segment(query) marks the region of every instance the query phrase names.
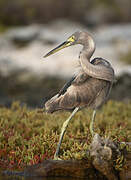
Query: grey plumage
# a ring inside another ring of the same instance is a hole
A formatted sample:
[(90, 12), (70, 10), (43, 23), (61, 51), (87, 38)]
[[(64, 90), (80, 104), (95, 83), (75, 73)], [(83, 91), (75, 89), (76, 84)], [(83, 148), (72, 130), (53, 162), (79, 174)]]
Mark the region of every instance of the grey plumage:
[[(59, 93), (48, 101), (46, 102), (45, 107), (47, 111), (48, 112), (52, 113), (55, 111), (64, 109), (65, 110), (70, 110), (75, 108), (76, 107), (90, 107), (94, 109), (96, 109), (100, 107), (107, 99), (109, 94), (109, 92), (112, 86), (112, 82), (104, 80), (101, 80), (96, 78), (92, 78), (92, 77), (88, 75), (83, 71), (84, 72), (81, 72), (76, 76), (72, 78), (71, 79), (60, 91)], [(94, 58), (91, 63), (94, 65), (102, 65), (110, 68), (110, 64), (108, 64), (108, 62), (101, 58)]]
[(64, 86), (59, 92), (59, 93), (46, 102), (45, 105), (46, 111), (52, 113), (59, 110), (74, 110), (73, 113), (65, 123), (63, 126), (62, 131), (56, 153), (55, 154), (55, 158), (58, 158), (58, 154), (61, 142), (68, 123), (73, 116), (78, 110), (80, 108), (89, 107), (93, 109), (94, 109), (94, 111), (92, 121), (90, 125), (90, 130), (93, 136), (93, 123), (95, 116), (97, 107), (98, 108), (104, 104), (108, 97), (114, 80), (114, 71), (110, 63), (104, 59), (102, 58), (96, 58), (91, 61), (90, 60), (90, 59), (93, 54), (95, 50), (95, 44), (93, 39), (88, 32), (76, 32), (71, 36), (63, 43), (56, 48), (51, 51), (46, 55), (44, 56), (46, 57), (66, 47), (77, 44), (82, 44), (83, 48), (79, 56), (79, 61), (81, 69), (80, 69), (79, 73), (71, 78)]

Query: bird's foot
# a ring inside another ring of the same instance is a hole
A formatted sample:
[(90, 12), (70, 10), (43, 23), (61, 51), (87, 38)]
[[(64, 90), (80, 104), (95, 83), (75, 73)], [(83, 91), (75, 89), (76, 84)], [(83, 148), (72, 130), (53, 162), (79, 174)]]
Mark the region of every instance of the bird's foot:
[(92, 137), (93, 138), (95, 134), (92, 128), (90, 128), (90, 132)]
[(94, 137), (97, 133), (93, 131), (95, 130), (91, 129), (90, 128), (90, 132), (93, 139)]
[(92, 138), (94, 138), (97, 133), (93, 131), (90, 131)]
[(95, 130), (91, 129), (90, 132), (93, 139), (94, 137), (97, 133), (93, 131)]
[(62, 160), (62, 159), (55, 155), (54, 154), (54, 159), (52, 160)]

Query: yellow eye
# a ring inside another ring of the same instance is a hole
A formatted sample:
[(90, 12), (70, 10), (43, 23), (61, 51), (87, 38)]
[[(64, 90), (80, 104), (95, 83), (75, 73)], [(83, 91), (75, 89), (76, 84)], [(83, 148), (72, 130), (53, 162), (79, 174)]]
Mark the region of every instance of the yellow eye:
[(72, 36), (67, 40), (70, 42), (74, 42), (75, 41), (75, 37), (73, 36)]

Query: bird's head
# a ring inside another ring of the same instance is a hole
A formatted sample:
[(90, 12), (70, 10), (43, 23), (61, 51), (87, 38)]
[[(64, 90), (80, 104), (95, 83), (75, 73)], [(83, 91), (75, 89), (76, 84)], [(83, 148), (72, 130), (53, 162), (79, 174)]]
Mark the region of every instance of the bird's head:
[(44, 57), (45, 58), (55, 53), (64, 48), (68, 47), (72, 45), (79, 44), (81, 44), (82, 32), (76, 32), (72, 34), (68, 39), (58, 46), (46, 54)]

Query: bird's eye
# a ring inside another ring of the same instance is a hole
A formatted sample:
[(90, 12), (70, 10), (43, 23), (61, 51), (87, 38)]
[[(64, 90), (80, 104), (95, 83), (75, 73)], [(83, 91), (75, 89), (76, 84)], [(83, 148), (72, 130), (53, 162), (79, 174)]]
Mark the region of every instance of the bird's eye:
[(75, 41), (75, 37), (73, 36), (72, 36), (67, 40), (70, 42), (74, 42)]

